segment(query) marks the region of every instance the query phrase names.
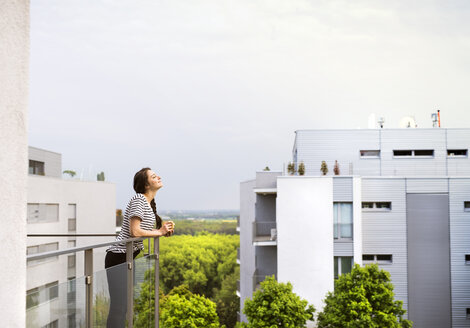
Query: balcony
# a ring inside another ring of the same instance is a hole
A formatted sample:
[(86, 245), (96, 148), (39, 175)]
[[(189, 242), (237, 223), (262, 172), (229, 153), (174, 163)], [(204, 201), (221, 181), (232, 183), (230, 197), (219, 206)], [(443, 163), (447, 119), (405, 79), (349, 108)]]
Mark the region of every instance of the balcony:
[(240, 264), (240, 248), (237, 248), (237, 258), (236, 263), (239, 264)]
[(239, 232), (240, 232), (240, 216), (238, 216), (237, 219), (237, 224), (236, 231)]
[(260, 288), (261, 284), (266, 278), (271, 276), (274, 275), (277, 280), (277, 275), (275, 274), (260, 274), (257, 269), (254, 274), (252, 279), (253, 283), (253, 292)]
[[(54, 271), (48, 274), (32, 278), (45, 278), (57, 280), (29, 290), (26, 296), (26, 327), (105, 327), (107, 318), (110, 299), (107, 278), (117, 271), (125, 272), (124, 282), (127, 292), (127, 299), (122, 300), (127, 307), (127, 327), (149, 327), (152, 320), (146, 320), (146, 324), (140, 323), (139, 308), (133, 305), (138, 299), (142, 303), (140, 296), (148, 288), (152, 289), (159, 284), (159, 239), (147, 238), (149, 248), (153, 250), (134, 260), (132, 256), (132, 250), (135, 242), (145, 240), (141, 238), (133, 238), (123, 241), (104, 242), (84, 246), (48, 251), (27, 255), (28, 269), (43, 271), (45, 266), (58, 270), (63, 266), (67, 277), (59, 278), (60, 274)], [(104, 266), (102, 259), (104, 249), (111, 245), (125, 242), (127, 250), (127, 261), (123, 264), (114, 266), (108, 269), (95, 270), (94, 265)], [(146, 316), (151, 316), (156, 324), (151, 327), (159, 327), (159, 294), (155, 293), (156, 302), (149, 300), (147, 305), (143, 304), (146, 311), (150, 310)], [(105, 237), (114, 239), (115, 235), (109, 234), (86, 234), (40, 235), (28, 235), (28, 238), (74, 237)], [(67, 269), (73, 266), (76, 272), (83, 272), (83, 276), (77, 277), (69, 277)], [(145, 274), (154, 268), (154, 275)], [(82, 264), (84, 268), (76, 267), (78, 263)]]
[(237, 280), (237, 288), (236, 293), (239, 298), (240, 296), (240, 280)]
[(253, 246), (277, 246), (277, 236), (276, 221), (271, 221), (263, 222), (253, 221)]

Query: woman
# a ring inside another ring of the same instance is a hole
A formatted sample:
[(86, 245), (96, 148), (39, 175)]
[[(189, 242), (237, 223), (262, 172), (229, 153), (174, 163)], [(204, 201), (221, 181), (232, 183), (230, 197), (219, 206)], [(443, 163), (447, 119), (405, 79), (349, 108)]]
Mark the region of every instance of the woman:
[[(121, 231), (116, 240), (118, 241), (138, 237), (152, 237), (171, 236), (174, 231), (174, 223), (170, 221), (163, 223), (156, 211), (155, 196), (158, 190), (163, 187), (161, 179), (158, 175), (149, 168), (143, 168), (135, 174), (133, 186), (136, 193), (130, 200), (126, 208)], [(126, 262), (126, 243), (112, 245), (107, 251), (105, 262), (105, 266), (107, 274), (110, 298), (110, 306), (107, 323), (107, 328), (124, 327), (125, 325), (127, 306), (127, 278), (125, 262)], [(142, 241), (134, 242), (133, 257), (135, 258), (144, 247)], [(153, 228), (156, 222), (156, 229)]]

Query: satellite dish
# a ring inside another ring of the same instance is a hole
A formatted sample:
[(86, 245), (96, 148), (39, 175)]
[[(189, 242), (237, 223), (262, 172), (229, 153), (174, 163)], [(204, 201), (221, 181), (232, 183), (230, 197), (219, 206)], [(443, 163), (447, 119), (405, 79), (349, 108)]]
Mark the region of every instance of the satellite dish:
[(407, 117), (403, 117), (400, 121), (400, 128), (416, 128), (417, 126), (417, 125), (414, 118), (410, 116), (405, 116)]

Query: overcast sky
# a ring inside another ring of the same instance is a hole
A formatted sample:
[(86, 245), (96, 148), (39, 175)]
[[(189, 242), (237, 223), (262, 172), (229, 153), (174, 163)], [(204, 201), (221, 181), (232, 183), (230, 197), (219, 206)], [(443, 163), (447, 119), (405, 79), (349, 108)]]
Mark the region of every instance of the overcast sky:
[(123, 208), (132, 193), (132, 175), (142, 167), (149, 166), (162, 176), (165, 186), (156, 196), (159, 209), (237, 209), (239, 205), (239, 182), (252, 178), (267, 165), (274, 170), (280, 170), (290, 159), (296, 130), (327, 128), (368, 128), (368, 116), (373, 113), (386, 119), (385, 127), (398, 129), (400, 118), (413, 115), (419, 127), (428, 128), (432, 126), (430, 114), (440, 108), (443, 127), (470, 127), (470, 4), (466, 1), (377, 1), (237, 0), (33, 0), (31, 4), (31, 73), (29, 123), (29, 145), (62, 153), (63, 169), (72, 169), (85, 176), (104, 170), (107, 181), (117, 183), (117, 208)]

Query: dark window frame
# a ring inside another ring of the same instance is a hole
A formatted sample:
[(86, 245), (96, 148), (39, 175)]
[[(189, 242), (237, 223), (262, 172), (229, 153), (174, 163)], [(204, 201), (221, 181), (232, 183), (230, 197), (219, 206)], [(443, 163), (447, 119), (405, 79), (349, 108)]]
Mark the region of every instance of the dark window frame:
[(360, 155), (360, 158), (363, 159), (375, 159), (380, 158), (381, 152), (380, 150), (361, 150), (359, 151)]
[(468, 156), (468, 149), (447, 149), (447, 157), (452, 158), (467, 158)]
[(435, 153), (434, 149), (397, 149), (393, 150), (393, 157), (396, 158), (433, 158), (435, 157)]
[(28, 170), (29, 174), (35, 175), (39, 175), (44, 176), (45, 174), (45, 162), (38, 161), (34, 160), (29, 160), (29, 168)]
[[(388, 212), (392, 211), (392, 202), (390, 201), (377, 201), (373, 202), (362, 202), (361, 206), (362, 210), (362, 211), (369, 212)], [(378, 207), (378, 204), (383, 204), (387, 205), (388, 203), (388, 206), (382, 207)], [(365, 204), (372, 205), (372, 207), (364, 207)]]
[[(383, 265), (389, 265), (393, 264), (393, 254), (363, 254), (362, 257), (363, 263), (366, 262), (367, 264), (371, 263), (375, 263)], [(365, 259), (365, 257), (368, 257), (369, 259)], [(381, 258), (379, 260), (379, 257), (383, 257)], [(374, 259), (370, 259), (371, 257)]]

